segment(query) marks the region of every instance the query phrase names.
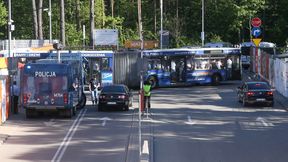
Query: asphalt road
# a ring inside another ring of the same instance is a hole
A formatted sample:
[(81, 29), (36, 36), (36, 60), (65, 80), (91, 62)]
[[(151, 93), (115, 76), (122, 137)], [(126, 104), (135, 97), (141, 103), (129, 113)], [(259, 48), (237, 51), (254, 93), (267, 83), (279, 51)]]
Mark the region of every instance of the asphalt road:
[[(288, 156), (286, 152), (288, 148), (288, 116), (286, 110), (276, 101), (274, 108), (253, 106), (243, 108), (236, 95), (236, 88), (241, 82), (232, 82), (218, 86), (199, 86), (157, 89), (152, 91), (152, 115), (150, 119), (142, 123), (143, 142), (146, 136), (149, 123), (152, 127), (152, 144), (149, 140), (150, 156), (154, 162), (288, 162)], [(26, 119), (24, 114), (13, 115), (0, 129), (0, 134), (7, 133), (9, 137), (4, 144), (0, 145), (0, 161), (9, 162), (53, 161), (70, 162), (88, 161), (112, 162), (139, 161), (138, 146), (137, 110), (135, 113), (133, 108), (138, 106), (136, 100), (129, 112), (121, 111), (98, 112), (96, 107), (88, 106), (77, 112), (76, 116), (71, 119), (66, 119), (53, 114), (45, 114), (33, 119)]]
[(236, 88), (241, 82), (233, 82), (215, 87), (209, 86), (201, 86), (174, 88), (159, 89), (154, 91), (152, 100), (153, 114), (154, 142), (154, 147), (153, 156), (155, 162), (288, 162), (288, 157), (287, 151), (288, 149), (288, 114), (277, 102), (273, 108), (256, 106), (252, 106), (243, 108), (241, 103), (237, 101)]
[(9, 133), (9, 137), (5, 143), (0, 146), (0, 161), (6, 162), (39, 161), (49, 161), (54, 162), (58, 161), (65, 162), (93, 162), (97, 161), (104, 162), (124, 162), (127, 158), (127, 149), (134, 109), (130, 108), (130, 111), (114, 111), (98, 112), (96, 107), (86, 106), (87, 107), (77, 112), (77, 115), (71, 119), (66, 119), (56, 115), (57, 114), (45, 114), (33, 119), (27, 119), (21, 113), (12, 119), (8, 120), (6, 124), (0, 128), (0, 133)]

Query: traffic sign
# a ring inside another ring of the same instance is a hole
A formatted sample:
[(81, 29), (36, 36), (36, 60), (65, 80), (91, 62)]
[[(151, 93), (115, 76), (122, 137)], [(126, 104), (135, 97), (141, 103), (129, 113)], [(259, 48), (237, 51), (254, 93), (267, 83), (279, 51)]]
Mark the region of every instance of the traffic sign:
[(262, 32), (260, 28), (259, 27), (255, 27), (253, 28), (252, 29), (251, 34), (252, 34), (254, 38), (259, 38), (257, 37), (261, 36)]
[(256, 39), (252, 39), (252, 40), (256, 47), (259, 47), (259, 45), (262, 39), (260, 38), (254, 38)]
[(262, 23), (261, 19), (257, 17), (253, 18), (251, 21), (251, 25), (254, 27), (260, 27)]

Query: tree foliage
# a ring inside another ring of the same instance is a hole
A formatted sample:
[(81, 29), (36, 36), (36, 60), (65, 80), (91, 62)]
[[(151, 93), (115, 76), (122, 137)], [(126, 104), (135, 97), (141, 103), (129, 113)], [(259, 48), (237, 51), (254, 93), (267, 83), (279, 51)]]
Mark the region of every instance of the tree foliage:
[[(250, 19), (254, 17), (260, 17), (263, 22), (262, 27), (264, 35), (264, 41), (275, 42), (279, 46), (286, 46), (288, 34), (286, 31), (288, 26), (288, 17), (287, 0), (277, 0), (279, 1), (267, 0), (204, 0), (205, 4), (205, 15), (204, 19), (205, 29), (205, 42), (216, 41), (224, 41), (234, 43), (234, 44), (250, 40)], [(202, 0), (163, 0), (164, 7), (163, 16), (163, 29), (169, 31), (170, 35), (170, 47), (178, 47), (190, 45), (200, 45), (201, 41), (200, 34), (202, 30), (201, 12)], [(119, 29), (120, 45), (124, 44), (125, 40), (133, 40), (138, 39), (137, 0), (114, 0), (114, 5), (111, 4), (112, 0), (95, 0), (95, 28), (100, 29), (109, 29), (114, 28)], [(89, 17), (89, 0), (65, 0), (66, 46), (82, 46), (83, 42), (83, 25), (85, 25), (86, 37), (88, 39), (90, 34)], [(23, 0), (21, 1), (12, 1), (12, 19), (14, 20), (15, 30), (12, 35), (17, 39), (34, 39), (32, 0)], [(143, 35), (145, 40), (159, 40), (160, 20), (160, 8), (159, 0), (142, 0)], [(60, 11), (59, 0), (52, 0), (52, 33), (53, 39), (60, 39)], [(0, 39), (7, 39), (7, 0), (0, 0)], [(43, 35), (44, 39), (49, 39), (49, 18), (47, 12), (43, 12)], [(43, 8), (48, 8), (48, 1), (43, 1)], [(79, 15), (75, 10), (77, 3), (79, 4)], [(114, 12), (112, 17), (112, 10), (111, 6), (114, 6)], [(156, 11), (153, 5), (156, 3)]]

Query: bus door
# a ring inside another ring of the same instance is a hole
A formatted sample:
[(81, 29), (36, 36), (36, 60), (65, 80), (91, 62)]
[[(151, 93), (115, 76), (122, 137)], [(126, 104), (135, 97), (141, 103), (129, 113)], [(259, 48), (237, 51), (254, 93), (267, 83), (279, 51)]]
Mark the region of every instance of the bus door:
[(87, 74), (86, 75), (86, 81), (89, 82), (93, 76), (97, 76), (96, 77), (101, 84), (101, 85), (112, 84), (112, 58), (104, 57), (98, 57), (96, 58), (89, 58), (88, 63), (88, 69), (89, 69)]
[[(231, 75), (230, 76), (228, 79), (233, 80), (241, 80), (241, 58), (240, 60), (241, 56), (239, 55), (230, 55), (232, 56), (228, 56), (227, 61), (227, 69), (229, 69), (228, 65), (229, 67), (230, 65), (228, 64), (230, 63), (228, 62), (232, 63)], [(231, 62), (230, 61), (231, 59)]]
[(185, 82), (186, 80), (186, 67), (187, 69), (186, 57), (180, 56), (182, 57), (176, 56), (178, 57), (170, 57), (171, 63), (171, 82)]

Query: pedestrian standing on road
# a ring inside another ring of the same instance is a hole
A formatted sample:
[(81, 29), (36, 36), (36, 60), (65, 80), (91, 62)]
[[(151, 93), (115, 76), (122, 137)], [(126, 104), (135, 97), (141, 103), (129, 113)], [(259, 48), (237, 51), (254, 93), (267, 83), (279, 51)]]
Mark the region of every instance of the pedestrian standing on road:
[(99, 86), (96, 76), (92, 76), (94, 77), (90, 80), (89, 85), (89, 90), (91, 94), (92, 103), (93, 105), (97, 104), (97, 94), (98, 84)]
[[(144, 84), (143, 88), (144, 92), (144, 107), (146, 110), (146, 105), (149, 110), (151, 107), (150, 101), (151, 97), (151, 85), (149, 81), (145, 81)], [(147, 102), (147, 106), (146, 104)]]
[(18, 86), (17, 85), (16, 81), (14, 81), (12, 87), (11, 86), (12, 97), (13, 105), (12, 103), (14, 114), (17, 114), (18, 112), (18, 103), (20, 92), (20, 90)]

